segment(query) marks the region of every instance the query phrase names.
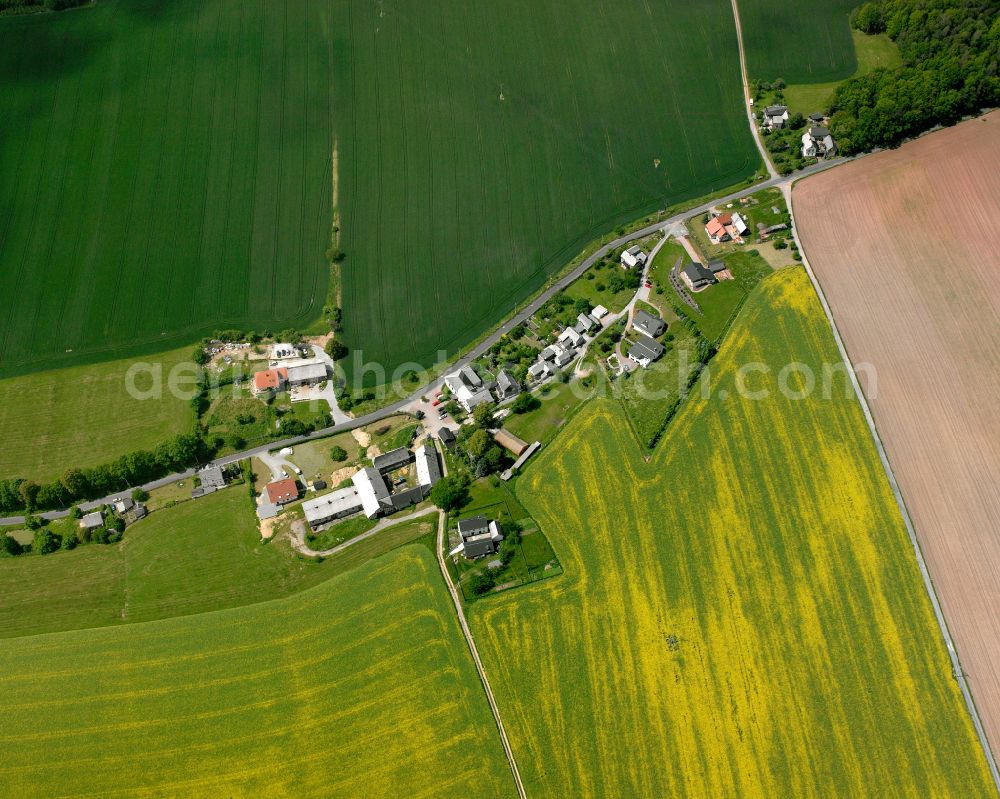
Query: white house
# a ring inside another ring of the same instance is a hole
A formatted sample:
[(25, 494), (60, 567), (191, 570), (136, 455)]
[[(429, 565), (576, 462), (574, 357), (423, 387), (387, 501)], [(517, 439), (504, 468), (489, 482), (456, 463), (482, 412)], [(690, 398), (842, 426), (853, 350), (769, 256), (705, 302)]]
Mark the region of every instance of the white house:
[(591, 316), (595, 319), (599, 321), (609, 314), (609, 310), (602, 305), (597, 305), (591, 312)]
[(828, 129), (819, 125), (814, 125), (801, 136), (802, 148), (802, 156), (807, 157), (833, 157), (837, 152), (835, 143)]
[(782, 129), (789, 119), (788, 107), (781, 105), (772, 105), (766, 107), (763, 112), (763, 118), (762, 127), (767, 130)]
[(561, 350), (559, 354), (556, 356), (555, 363), (556, 367), (562, 367), (571, 362), (575, 358), (574, 353), (570, 350)]
[(540, 380), (544, 379), (551, 373), (551, 369), (547, 362), (541, 360), (537, 361), (529, 367), (528, 372), (529, 377), (534, 380)]
[(577, 347), (581, 345), (584, 341), (584, 337), (573, 328), (567, 327), (558, 338), (558, 342), (564, 346)]
[(483, 385), (481, 378), (470, 367), (466, 366), (460, 370), (445, 377), (444, 382), (455, 398), (466, 411), (470, 412), (477, 406), (492, 401), (492, 395)]
[(638, 245), (636, 245), (624, 251), (621, 255), (621, 263), (624, 268), (632, 268), (637, 266), (642, 267), (646, 262), (647, 256)]

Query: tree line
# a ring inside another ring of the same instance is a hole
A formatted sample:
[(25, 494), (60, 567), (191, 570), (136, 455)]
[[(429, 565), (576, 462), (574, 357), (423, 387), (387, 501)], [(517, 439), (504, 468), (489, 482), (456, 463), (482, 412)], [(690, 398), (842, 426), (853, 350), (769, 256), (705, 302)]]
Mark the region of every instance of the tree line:
[(83, 5), (90, 3), (93, 0), (0, 0), (0, 15), (35, 13), (46, 11), (58, 11)]
[(893, 145), (936, 126), (953, 124), (963, 117), (1000, 104), (1000, 2), (996, 0), (879, 0), (861, 5), (851, 14), (851, 25), (868, 34), (886, 33), (898, 46), (904, 64), (894, 69), (881, 68), (847, 80), (836, 90), (830, 108), (830, 128), (842, 152), (853, 153)]

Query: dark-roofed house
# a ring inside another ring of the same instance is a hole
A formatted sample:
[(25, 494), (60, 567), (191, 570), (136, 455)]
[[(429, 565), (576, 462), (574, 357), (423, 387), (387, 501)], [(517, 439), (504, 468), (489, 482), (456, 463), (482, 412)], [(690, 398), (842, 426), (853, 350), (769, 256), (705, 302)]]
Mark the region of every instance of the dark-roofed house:
[(628, 357), (643, 367), (647, 367), (654, 361), (663, 355), (665, 348), (660, 342), (646, 336), (640, 335), (637, 341), (633, 344), (628, 353)]
[(811, 113), (808, 118), (813, 122), (818, 124), (823, 122), (825, 118), (824, 114), (820, 112)]
[(103, 512), (101, 510), (97, 510), (80, 517), (79, 526), (84, 530), (88, 530), (93, 531), (103, 526), (104, 520)]
[(763, 127), (768, 130), (778, 129), (782, 128), (789, 119), (788, 108), (783, 105), (772, 105), (766, 107), (763, 112)]
[(268, 500), (271, 504), (280, 506), (296, 500), (299, 494), (297, 482), (292, 479), (284, 479), (269, 483), (265, 488)]
[(428, 438), (428, 443), (423, 444), (415, 450), (414, 454), (416, 466), (418, 484), (422, 490), (422, 499), (429, 494), (431, 488), (442, 478), (442, 472), (437, 450)]
[(402, 468), (410, 463), (414, 462), (414, 453), (405, 447), (401, 447), (377, 456), (372, 461), (372, 465), (381, 475)]
[(813, 125), (801, 136), (802, 148), (802, 156), (807, 157), (833, 157), (837, 151), (835, 143), (829, 130), (821, 125)]
[(220, 489), (226, 487), (226, 480), (222, 468), (218, 466), (210, 466), (198, 472), (198, 476), (203, 487), (209, 487), (215, 489)]
[(725, 263), (721, 260), (717, 260), (709, 263), (707, 269), (714, 275), (726, 270), (727, 268)]
[(634, 313), (632, 325), (635, 330), (649, 337), (655, 338), (663, 334), (667, 327), (666, 323), (660, 318), (640, 309)]
[(695, 262), (689, 262), (681, 271), (681, 276), (683, 280), (691, 290), (698, 290), (718, 282), (712, 272), (704, 267), (701, 263)]
[(463, 542), (451, 553), (461, 552), (467, 559), (475, 559), (495, 552), (503, 536), (496, 521), (488, 520), (482, 515), (458, 521), (458, 532)]
[(497, 400), (501, 401), (515, 397), (520, 393), (520, 385), (510, 373), (506, 369), (502, 369), (497, 376), (495, 391)]
[(438, 432), (438, 438), (442, 445), (451, 450), (455, 445), (456, 441), (456, 437), (453, 431), (446, 427), (442, 427)]

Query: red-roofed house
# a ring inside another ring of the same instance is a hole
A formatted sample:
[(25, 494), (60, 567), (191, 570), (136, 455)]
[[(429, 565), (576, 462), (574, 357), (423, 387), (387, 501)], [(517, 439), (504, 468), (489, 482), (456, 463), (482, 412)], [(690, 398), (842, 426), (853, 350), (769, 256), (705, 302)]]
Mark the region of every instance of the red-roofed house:
[(719, 217), (713, 217), (705, 226), (705, 230), (711, 241), (716, 244), (730, 240), (730, 235), (727, 231), (725, 225), (721, 222)]
[(251, 389), (254, 395), (280, 390), (284, 385), (287, 380), (287, 369), (282, 367), (277, 369), (272, 369), (256, 372), (253, 377)]
[(726, 212), (717, 215), (716, 218), (723, 226), (727, 226), (733, 223), (733, 217), (732, 213)]
[(299, 494), (298, 487), (296, 481), (292, 479), (283, 479), (268, 484), (265, 489), (270, 503), (274, 505), (284, 505), (297, 499)]

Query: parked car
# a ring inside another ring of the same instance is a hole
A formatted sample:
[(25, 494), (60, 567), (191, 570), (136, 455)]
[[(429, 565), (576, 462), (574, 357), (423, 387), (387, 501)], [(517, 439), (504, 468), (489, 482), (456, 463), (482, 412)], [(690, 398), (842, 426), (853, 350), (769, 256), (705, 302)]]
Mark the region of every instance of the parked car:
[(441, 401), (440, 399), (435, 399), (432, 403), (432, 407), (436, 407), (440, 405)]
[(300, 468), (296, 466), (293, 465), (292, 468), (296, 475), (301, 476), (302, 472)]
[(652, 288), (652, 284), (651, 281), (646, 281), (645, 283), (645, 287), (648, 288)]
[(281, 474), (284, 479), (288, 479), (289, 477), (289, 475), (287, 471), (286, 470), (282, 470)]

